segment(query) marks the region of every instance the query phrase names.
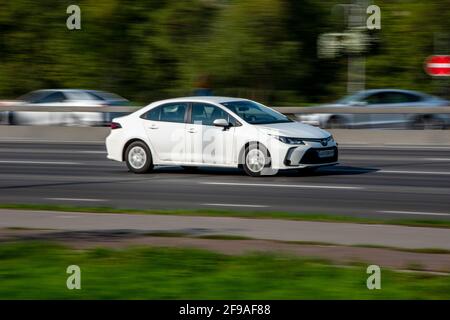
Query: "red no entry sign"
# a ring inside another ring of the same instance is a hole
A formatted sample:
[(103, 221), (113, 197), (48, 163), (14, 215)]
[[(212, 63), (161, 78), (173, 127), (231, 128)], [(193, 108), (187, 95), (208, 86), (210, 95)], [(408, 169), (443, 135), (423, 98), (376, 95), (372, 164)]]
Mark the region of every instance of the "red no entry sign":
[(450, 76), (450, 56), (448, 55), (433, 55), (435, 56), (431, 56), (426, 60), (426, 64), (425, 68), (427, 73), (432, 76)]

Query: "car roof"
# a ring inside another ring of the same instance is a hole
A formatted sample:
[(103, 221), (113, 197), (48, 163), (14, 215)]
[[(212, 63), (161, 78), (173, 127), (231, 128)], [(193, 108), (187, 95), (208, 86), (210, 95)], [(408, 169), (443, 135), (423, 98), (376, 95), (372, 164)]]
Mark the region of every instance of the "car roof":
[(157, 100), (158, 105), (159, 103), (182, 102), (203, 102), (218, 103), (222, 103), (234, 101), (249, 101), (246, 99), (229, 97), (213, 96), (193, 96), (189, 97), (184, 97), (169, 99), (158, 101)]
[(372, 89), (361, 91), (359, 92), (362, 93), (367, 94), (371, 94), (383, 92), (396, 92), (413, 94), (418, 95), (427, 95), (424, 93), (420, 92), (411, 90), (399, 89), (383, 88), (385, 89)]
[(54, 91), (63, 92), (103, 92), (98, 90), (80, 89), (40, 89), (38, 90), (33, 91), (36, 92), (56, 92)]

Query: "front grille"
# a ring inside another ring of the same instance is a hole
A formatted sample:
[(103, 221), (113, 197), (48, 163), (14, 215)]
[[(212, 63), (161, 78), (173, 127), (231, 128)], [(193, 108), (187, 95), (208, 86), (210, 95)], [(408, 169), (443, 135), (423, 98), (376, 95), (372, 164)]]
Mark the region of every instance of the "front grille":
[[(319, 149), (315, 148), (312, 148), (305, 152), (300, 162), (300, 164), (317, 164), (328, 163), (337, 162), (338, 158), (338, 150), (335, 146), (331, 148), (323, 148)], [(330, 157), (320, 158), (318, 155), (318, 151), (323, 151), (325, 150), (334, 150), (334, 156)]]

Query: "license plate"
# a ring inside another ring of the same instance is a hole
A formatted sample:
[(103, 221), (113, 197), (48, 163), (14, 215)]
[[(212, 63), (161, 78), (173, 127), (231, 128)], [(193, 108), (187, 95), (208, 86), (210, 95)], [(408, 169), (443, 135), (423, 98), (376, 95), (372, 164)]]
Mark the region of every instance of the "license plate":
[(324, 158), (333, 157), (334, 155), (334, 150), (321, 150), (323, 151), (318, 151), (318, 157), (320, 158)]

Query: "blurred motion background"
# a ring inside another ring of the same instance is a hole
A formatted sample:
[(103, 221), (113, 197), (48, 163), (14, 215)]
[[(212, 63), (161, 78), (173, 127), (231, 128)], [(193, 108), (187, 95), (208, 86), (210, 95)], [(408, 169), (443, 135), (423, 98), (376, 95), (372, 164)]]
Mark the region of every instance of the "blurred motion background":
[[(433, 54), (448, 54), (450, 50), (450, 12), (447, 1), (432, 0), (428, 1), (381, 0), (375, 1), (251, 0), (242, 1), (224, 0), (151, 0), (82, 0), (76, 1), (17, 0), (0, 2), (0, 99), (14, 99), (32, 90), (58, 88), (76, 88), (102, 90), (115, 93), (141, 105), (154, 100), (197, 93), (245, 97), (276, 106), (296, 106), (330, 102), (359, 89), (396, 88), (416, 90), (446, 98), (450, 97), (449, 78), (431, 78), (424, 70), (424, 59)], [(361, 5), (366, 18), (365, 8), (373, 3), (381, 7), (381, 30), (364, 30), (370, 42), (362, 52), (338, 54), (330, 58), (319, 58), (317, 42), (321, 34), (346, 32), (351, 27), (357, 29), (365, 25), (366, 19), (360, 23), (352, 21), (351, 7), (342, 4)], [(364, 80), (358, 86), (349, 86), (349, 59), (353, 57), (363, 57)], [(81, 30), (67, 30), (67, 7), (73, 3), (81, 7)]]

